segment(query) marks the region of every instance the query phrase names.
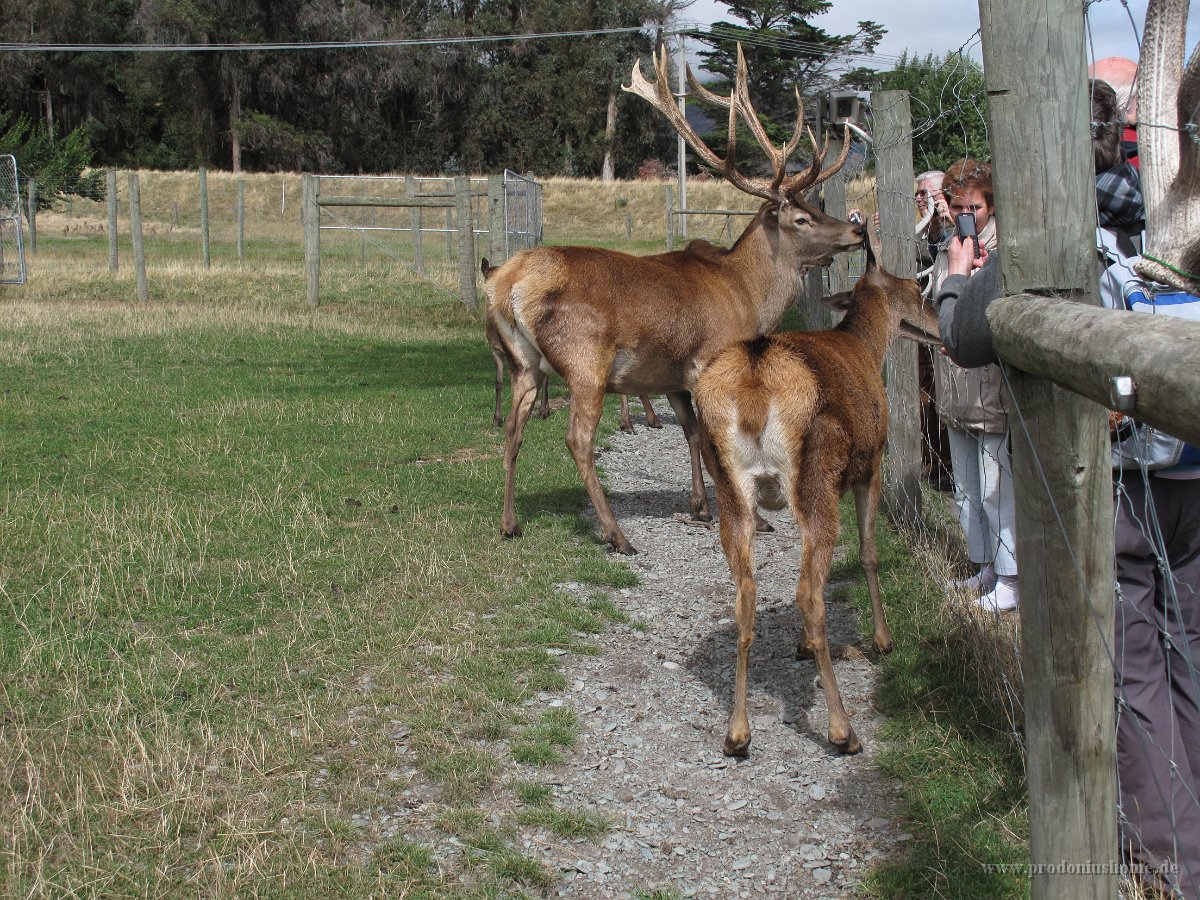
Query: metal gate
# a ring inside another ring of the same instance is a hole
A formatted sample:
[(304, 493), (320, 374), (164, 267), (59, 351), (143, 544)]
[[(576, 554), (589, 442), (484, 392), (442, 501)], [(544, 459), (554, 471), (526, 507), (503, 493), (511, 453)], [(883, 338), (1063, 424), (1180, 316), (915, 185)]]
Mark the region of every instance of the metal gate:
[(520, 250), (535, 247), (541, 243), (543, 232), (542, 207), (542, 184), (505, 169), (503, 176), (504, 189), (505, 245), (506, 258)]
[(16, 159), (11, 155), (0, 155), (0, 283), (11, 284), (25, 284), (27, 276), (21, 225), (21, 208)]

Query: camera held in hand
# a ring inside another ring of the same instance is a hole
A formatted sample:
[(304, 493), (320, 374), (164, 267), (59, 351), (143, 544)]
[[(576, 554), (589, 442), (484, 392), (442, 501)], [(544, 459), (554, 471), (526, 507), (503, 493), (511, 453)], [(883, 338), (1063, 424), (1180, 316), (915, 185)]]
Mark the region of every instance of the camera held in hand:
[(964, 241), (969, 237), (973, 241), (974, 247), (974, 257), (979, 258), (981, 254), (979, 241), (976, 226), (976, 220), (974, 214), (969, 212), (956, 215), (956, 229), (957, 235), (960, 240)]

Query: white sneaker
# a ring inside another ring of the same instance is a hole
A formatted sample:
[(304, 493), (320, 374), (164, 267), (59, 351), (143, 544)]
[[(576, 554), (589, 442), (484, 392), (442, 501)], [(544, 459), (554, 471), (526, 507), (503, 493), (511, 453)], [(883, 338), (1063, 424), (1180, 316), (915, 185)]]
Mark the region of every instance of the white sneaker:
[(979, 596), (989, 592), (996, 586), (996, 578), (994, 567), (990, 564), (984, 564), (977, 574), (967, 579), (951, 582), (951, 586), (955, 591), (967, 593), (973, 596)]
[(1011, 611), (1017, 609), (1019, 602), (1019, 596), (1016, 576), (999, 576), (993, 589), (979, 597), (978, 602), (983, 609), (993, 612)]

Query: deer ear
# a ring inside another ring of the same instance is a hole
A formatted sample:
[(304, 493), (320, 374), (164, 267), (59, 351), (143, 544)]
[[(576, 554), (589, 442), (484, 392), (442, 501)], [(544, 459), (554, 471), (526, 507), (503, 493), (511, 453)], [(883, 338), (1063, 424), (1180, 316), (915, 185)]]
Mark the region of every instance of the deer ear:
[(820, 302), (828, 308), (838, 312), (845, 312), (849, 309), (851, 301), (851, 292), (847, 291), (843, 291), (836, 294), (825, 296), (820, 298)]

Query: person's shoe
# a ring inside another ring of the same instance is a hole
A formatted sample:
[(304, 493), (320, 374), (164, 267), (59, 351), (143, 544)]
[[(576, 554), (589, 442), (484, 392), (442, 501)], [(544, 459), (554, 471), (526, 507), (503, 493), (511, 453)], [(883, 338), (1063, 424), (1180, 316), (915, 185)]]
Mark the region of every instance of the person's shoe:
[(1016, 576), (1000, 576), (991, 590), (979, 597), (978, 604), (985, 610), (993, 612), (1011, 611), (1017, 609), (1019, 602), (1019, 596)]
[(958, 592), (968, 593), (972, 596), (980, 596), (988, 593), (995, 587), (996, 579), (994, 568), (991, 564), (984, 564), (977, 574), (967, 579), (952, 582), (951, 587)]

